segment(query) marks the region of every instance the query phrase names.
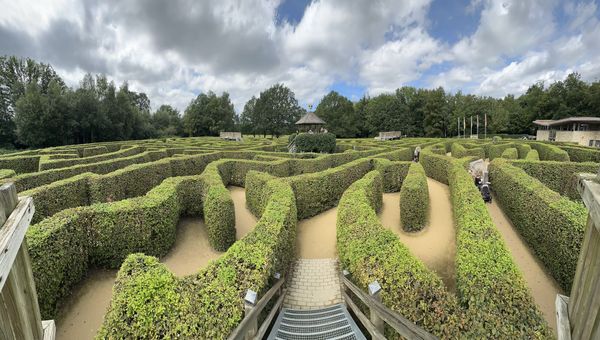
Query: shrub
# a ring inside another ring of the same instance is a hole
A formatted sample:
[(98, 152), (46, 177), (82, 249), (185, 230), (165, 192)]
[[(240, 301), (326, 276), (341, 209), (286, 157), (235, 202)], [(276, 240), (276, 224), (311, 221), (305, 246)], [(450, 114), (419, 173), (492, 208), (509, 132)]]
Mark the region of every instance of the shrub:
[(316, 152), (333, 153), (336, 148), (336, 139), (334, 134), (330, 133), (316, 133), (312, 134), (308, 133), (299, 133), (294, 142), (295, 143), (297, 152)]
[(83, 158), (65, 159), (50, 160), (46, 160), (40, 161), (39, 167), (39, 171), (60, 168), (69, 167), (77, 165), (95, 163), (118, 158), (126, 157), (138, 154), (144, 151), (143, 147), (136, 146), (134, 147), (111, 153), (107, 153)]
[(393, 162), (386, 159), (373, 159), (373, 165), (374, 169), (379, 171), (382, 175), (383, 179), (383, 192), (399, 192), (405, 178), (412, 163), (413, 162)]
[(87, 157), (94, 156), (102, 154), (107, 153), (109, 152), (106, 146), (97, 146), (93, 147), (83, 148), (82, 153), (82, 157)]
[(459, 336), (460, 311), (454, 297), (447, 292), (440, 278), (434, 273), (427, 269), (423, 263), (416, 259), (394, 234), (382, 226), (376, 214), (381, 204), (382, 181), (381, 174), (377, 171), (372, 171), (349, 187), (343, 195), (338, 208), (337, 231), (337, 242), (340, 261), (342, 266), (350, 271), (353, 281), (364, 289), (370, 283), (377, 279), (382, 288), (381, 295), (384, 304), (426, 330), (443, 338), (455, 338)]
[(219, 170), (215, 164), (210, 164), (205, 170), (203, 174), (204, 182), (204, 191), (202, 199), (204, 203), (203, 211), (209, 242), (214, 249), (220, 251), (224, 251), (235, 242), (236, 238), (235, 219), (235, 213), (233, 201), (219, 174)]
[(490, 164), (490, 178), (494, 186), (496, 195), (504, 210), (520, 233), (539, 258), (565, 291), (570, 291), (583, 236), (587, 212), (584, 206), (573, 202), (561, 196), (547, 187), (538, 180), (528, 175), (524, 170), (514, 166), (502, 160)]
[(8, 178), (12, 177), (16, 175), (16, 173), (14, 170), (10, 169), (0, 169), (0, 179)]
[[(501, 339), (526, 338), (551, 338), (551, 332), (530, 294), (527, 286), (491, 219), (479, 192), (473, 184), (471, 177), (460, 162), (456, 161), (449, 169), (448, 178), (450, 185), (453, 213), (457, 230), (456, 276), (458, 300), (465, 311), (465, 323), (467, 327), (461, 337), (468, 338), (497, 338)], [(495, 187), (502, 185), (494, 182)]]
[(518, 151), (518, 158), (521, 159), (525, 159), (530, 151), (532, 150), (530, 146), (530, 145), (522, 143), (515, 143), (515, 147)]
[(393, 161), (412, 161), (413, 159), (414, 148), (402, 148), (395, 150), (386, 152), (379, 154), (374, 155), (373, 157), (376, 158), (382, 158), (387, 159)]
[(586, 163), (568, 162), (548, 161), (538, 161), (520, 160), (510, 163), (524, 170), (528, 175), (533, 177), (540, 181), (548, 188), (572, 199), (578, 200), (580, 197), (576, 187), (577, 183), (573, 181), (574, 174), (583, 173), (597, 173), (600, 164), (588, 162)]
[(538, 151), (540, 160), (545, 161), (567, 161), (565, 162), (571, 161), (567, 152), (554, 145), (547, 144), (543, 143), (534, 142), (530, 144), (532, 148)]
[(571, 161), (576, 162), (593, 162), (600, 163), (600, 152), (597, 148), (593, 148), (576, 146), (572, 146), (560, 145), (559, 148), (567, 152)]
[(30, 173), (33, 172), (38, 171), (40, 156), (35, 155), (29, 156), (15, 156), (7, 155), (10, 157), (4, 157), (0, 158), (0, 169), (7, 169), (14, 170), (18, 174)]
[(525, 158), (525, 160), (532, 161), (539, 161), (539, 155), (537, 150), (530, 150), (527, 154)]
[(429, 196), (425, 172), (422, 166), (417, 163), (413, 163), (410, 167), (407, 175), (402, 185), (400, 193), (400, 214), (402, 227), (406, 231), (417, 231), (422, 229), (427, 222), (429, 210)]
[(425, 148), (421, 154), (420, 161), (428, 177), (432, 178), (442, 183), (448, 184), (447, 174), (448, 172), (448, 167), (453, 163), (453, 158), (443, 155), (435, 154), (426, 149)]
[(501, 158), (510, 159), (518, 159), (518, 152), (516, 148), (512, 148), (512, 147), (504, 150), (501, 155)]
[(488, 146), (488, 157), (490, 161), (496, 158), (502, 157), (502, 153), (507, 149), (516, 147), (514, 143), (504, 143), (502, 144), (492, 144)]
[(462, 145), (458, 143), (452, 143), (451, 150), (452, 157), (459, 158), (461, 158), (469, 156), (475, 157), (478, 159), (485, 159), (485, 153), (483, 148), (477, 147), (467, 149)]

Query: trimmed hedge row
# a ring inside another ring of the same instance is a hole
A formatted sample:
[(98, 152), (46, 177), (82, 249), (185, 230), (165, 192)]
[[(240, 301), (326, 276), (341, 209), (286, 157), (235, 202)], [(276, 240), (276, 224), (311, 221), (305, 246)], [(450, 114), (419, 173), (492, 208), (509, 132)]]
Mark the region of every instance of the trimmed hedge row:
[(254, 230), (235, 244), (219, 259), (197, 274), (180, 279), (175, 277), (156, 259), (138, 254), (129, 256), (120, 270), (114, 288), (112, 301), (97, 337), (118, 339), (133, 338), (182, 338), (207, 339), (226, 338), (244, 316), (242, 298), (248, 288), (263, 294), (272, 284), (272, 277), (275, 272), (286, 273), (294, 255), (296, 214), (294, 194), (289, 185), (280, 180), (269, 181), (261, 194), (265, 196), (261, 200), (268, 202)]
[(530, 150), (527, 154), (525, 158), (525, 160), (532, 161), (539, 161), (539, 154), (537, 150)]
[(424, 169), (419, 163), (413, 163), (410, 167), (407, 175), (401, 186), (400, 195), (400, 218), (402, 226), (405, 231), (420, 231), (426, 224), (428, 219), (429, 209), (429, 195), (426, 176)]
[(514, 148), (516, 144), (514, 143), (503, 143), (499, 144), (489, 144), (487, 147), (487, 154), (490, 161), (496, 158), (500, 158), (505, 150), (509, 148)]
[[(505, 339), (528, 338), (550, 338), (552, 333), (535, 303), (523, 278), (492, 221), (479, 192), (473, 184), (472, 178), (458, 159), (449, 167), (448, 176), (454, 215), (457, 231), (456, 274), (457, 293), (460, 304), (465, 312), (464, 319), (467, 326), (461, 336), (465, 338), (492, 338)], [(502, 186), (494, 181), (495, 187)]]
[(508, 159), (518, 159), (519, 157), (517, 148), (508, 148), (504, 150), (501, 155), (501, 158)]
[(14, 170), (10, 169), (0, 169), (0, 179), (8, 178), (12, 177), (16, 175), (16, 173)]
[(351, 279), (364, 289), (376, 279), (382, 287), (381, 296), (384, 304), (426, 330), (443, 338), (458, 338), (463, 325), (455, 297), (447, 292), (441, 279), (414, 256), (392, 232), (381, 225), (376, 212), (381, 207), (382, 191), (382, 175), (377, 171), (371, 171), (348, 188), (343, 195), (338, 206), (337, 231), (337, 244), (339, 257), (342, 267), (349, 270), (352, 275)]
[(560, 145), (559, 148), (567, 152), (571, 161), (576, 162), (593, 162), (600, 163), (600, 151), (596, 148), (576, 146), (572, 146)]
[(373, 157), (376, 158), (380, 158), (387, 159), (393, 161), (412, 161), (413, 157), (414, 148), (401, 148), (399, 149), (382, 153), (374, 155)]
[(527, 144), (521, 143), (515, 143), (515, 147), (518, 151), (518, 158), (521, 159), (525, 159), (530, 151), (532, 150), (531, 146)]
[(451, 153), (452, 157), (459, 158), (470, 156), (476, 157), (478, 159), (485, 159), (485, 152), (483, 148), (478, 147), (466, 148), (462, 145), (458, 143), (454, 142), (456, 143), (452, 143), (451, 149)]
[(138, 146), (137, 146), (110, 153), (106, 153), (98, 155), (82, 158), (67, 159), (49, 160), (44, 160), (40, 161), (39, 166), (39, 171), (42, 171), (52, 169), (69, 167), (77, 165), (95, 163), (104, 161), (114, 159), (132, 156), (144, 152), (145, 148)]
[(584, 231), (587, 213), (584, 206), (561, 196), (536, 179), (530, 176), (522, 169), (512, 165), (502, 159), (490, 163), (490, 178), (494, 186), (496, 195), (504, 210), (519, 231), (522, 236), (565, 291), (570, 291), (575, 271)]
[(540, 160), (545, 161), (559, 161), (568, 162), (570, 161), (569, 154), (565, 151), (554, 145), (534, 142), (530, 144), (532, 148), (538, 151)]
[(336, 148), (336, 138), (334, 134), (330, 133), (299, 133), (295, 138), (294, 143), (296, 146), (298, 152), (302, 152), (331, 153), (335, 152)]
[(91, 147), (83, 148), (82, 153), (82, 157), (89, 157), (107, 153), (109, 152), (108, 148), (105, 146), (94, 146), (96, 147)]
[(576, 187), (577, 183), (573, 178), (579, 173), (597, 173), (600, 164), (589, 162), (580, 162), (536, 161), (520, 160), (512, 162), (513, 165), (522, 169), (530, 176), (534, 177), (550, 189), (560, 194), (575, 200), (581, 199)]
[(0, 169), (7, 169), (14, 170), (18, 174), (22, 174), (34, 172), (38, 171), (40, 157), (38, 154), (33, 156), (19, 156), (0, 158)]
[(424, 149), (420, 157), (420, 161), (428, 177), (432, 178), (441, 183), (448, 184), (448, 179), (447, 175), (449, 166), (451, 166), (454, 158), (447, 156), (433, 153), (428, 149)]
[(383, 179), (383, 191), (387, 193), (392, 192), (396, 192), (400, 191), (403, 182), (407, 174), (412, 162), (393, 162), (386, 159), (379, 159), (375, 158), (372, 162), (374, 169), (379, 171), (382, 175)]

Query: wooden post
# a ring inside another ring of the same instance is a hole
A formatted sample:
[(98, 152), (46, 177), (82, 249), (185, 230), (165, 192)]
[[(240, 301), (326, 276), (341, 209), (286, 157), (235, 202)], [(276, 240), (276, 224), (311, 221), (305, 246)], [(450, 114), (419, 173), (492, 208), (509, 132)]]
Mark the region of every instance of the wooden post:
[[(254, 308), (256, 304), (257, 298), (257, 292), (250, 289), (248, 289), (244, 299), (245, 314), (247, 317)], [(247, 340), (255, 338), (258, 328), (257, 317), (255, 316), (249, 321), (249, 325), (246, 332), (245, 337)]]
[(559, 340), (566, 339), (600, 339), (600, 183), (597, 182), (599, 175), (581, 174), (579, 178), (578, 189), (584, 203), (589, 211), (582, 247), (579, 256), (575, 275), (569, 298), (557, 296), (557, 311), (558, 334)]
[[(379, 315), (373, 308), (370, 308), (370, 320), (379, 333), (384, 334), (384, 328), (385, 324), (383, 319)], [(370, 283), (368, 287), (369, 293), (372, 298), (381, 303), (381, 298), (380, 294), (381, 290), (381, 287), (377, 281), (373, 281), (375, 282)]]
[(37, 297), (25, 235), (35, 211), (32, 197), (26, 197), (18, 198), (14, 184), (10, 183), (0, 186), (0, 222), (0, 250), (0, 339), (34, 339), (54, 339), (54, 328), (53, 321), (49, 321), (42, 324)]

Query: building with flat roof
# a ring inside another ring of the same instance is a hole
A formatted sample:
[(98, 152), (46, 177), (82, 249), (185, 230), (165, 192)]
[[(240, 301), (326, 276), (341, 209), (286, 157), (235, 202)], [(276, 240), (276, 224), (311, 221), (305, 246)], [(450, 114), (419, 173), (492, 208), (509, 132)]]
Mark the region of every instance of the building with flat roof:
[(578, 143), (579, 145), (588, 146), (600, 147), (600, 117), (569, 117), (564, 119), (554, 120), (536, 120), (532, 122), (538, 127), (536, 135), (536, 140), (545, 141), (570, 142)]

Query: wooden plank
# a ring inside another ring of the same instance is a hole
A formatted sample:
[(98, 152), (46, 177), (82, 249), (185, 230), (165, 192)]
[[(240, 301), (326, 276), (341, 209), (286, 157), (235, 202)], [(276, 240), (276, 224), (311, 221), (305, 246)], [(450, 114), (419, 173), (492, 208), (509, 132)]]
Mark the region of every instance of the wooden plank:
[(590, 339), (594, 329), (599, 327), (600, 319), (599, 311), (600, 309), (600, 233), (593, 228), (590, 239), (590, 249), (587, 256), (592, 259), (585, 277), (583, 277), (584, 284), (581, 290), (581, 301), (576, 310), (577, 315), (576, 319), (571, 321), (574, 325), (572, 328), (572, 337), (575, 339)]
[(25, 326), (31, 330), (33, 340), (34, 339), (41, 339), (43, 335), (41, 324), (41, 316), (39, 308), (37, 295), (28, 252), (26, 239), (24, 239), (21, 245), (21, 247), (13, 264), (13, 267), (9, 276), (14, 276), (18, 284), (19, 291), (18, 292), (23, 302), (19, 307), (23, 312), (24, 317), (22, 321)]
[(54, 340), (55, 338), (56, 328), (54, 320), (44, 320), (43, 322), (42, 320), (43, 336), (43, 340)]
[(0, 229), (0, 291), (2, 289), (7, 280), (7, 278), (25, 236), (25, 233), (29, 226), (35, 210), (33, 203), (33, 199), (30, 197), (24, 197), (19, 200), (17, 207), (9, 217), (3, 228)]
[(555, 301), (556, 314), (557, 324), (557, 336), (558, 340), (571, 340), (571, 331), (568, 314), (568, 302), (569, 298), (561, 294), (557, 294)]
[(11, 213), (15, 208), (17, 206), (18, 200), (16, 189), (14, 183), (6, 183), (0, 186), (0, 228), (2, 227)]
[(285, 291), (280, 294), (280, 295), (278, 299), (270, 312), (266, 318), (263, 322), (258, 331), (255, 338), (257, 340), (263, 339), (263, 338), (273, 319), (277, 313), (281, 308), (285, 295)]
[(350, 308), (357, 317), (362, 324), (367, 330), (373, 339), (380, 340), (386, 340), (385, 336), (379, 332), (366, 315), (365, 315), (348, 295), (347, 293), (343, 291), (342, 294), (345, 302)]
[(11, 324), (10, 315), (7, 307), (4, 301), (0, 291), (0, 326), (1, 324), (0, 331), (0, 339), (15, 339), (13, 328)]

